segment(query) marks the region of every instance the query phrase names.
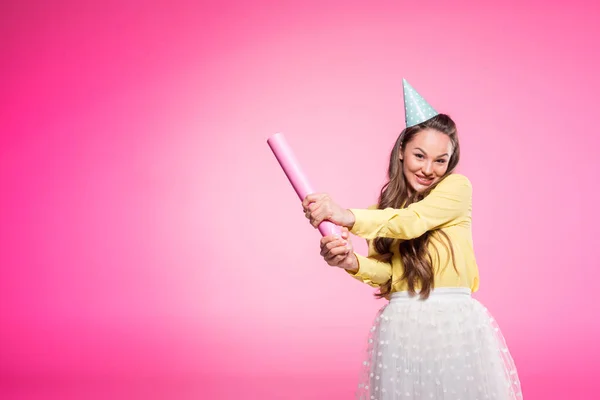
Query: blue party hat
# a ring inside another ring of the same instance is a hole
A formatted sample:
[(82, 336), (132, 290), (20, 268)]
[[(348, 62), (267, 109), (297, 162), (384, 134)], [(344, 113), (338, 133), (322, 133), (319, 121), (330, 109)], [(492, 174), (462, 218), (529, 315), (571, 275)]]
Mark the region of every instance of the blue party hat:
[(405, 112), (406, 128), (417, 125), (437, 115), (439, 115), (408, 82), (403, 78), (403, 86), (404, 98)]

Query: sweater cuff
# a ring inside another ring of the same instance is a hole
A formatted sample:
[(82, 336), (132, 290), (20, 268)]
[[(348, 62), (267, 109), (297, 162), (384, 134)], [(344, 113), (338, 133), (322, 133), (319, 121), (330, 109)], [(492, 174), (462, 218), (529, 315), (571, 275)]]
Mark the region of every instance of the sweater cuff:
[(372, 218), (368, 218), (367, 214), (371, 212), (371, 216), (373, 210), (365, 209), (348, 209), (353, 213), (355, 217), (355, 221), (352, 227), (349, 231), (353, 234), (360, 237), (366, 237), (373, 230), (373, 226), (377, 224), (372, 222)]

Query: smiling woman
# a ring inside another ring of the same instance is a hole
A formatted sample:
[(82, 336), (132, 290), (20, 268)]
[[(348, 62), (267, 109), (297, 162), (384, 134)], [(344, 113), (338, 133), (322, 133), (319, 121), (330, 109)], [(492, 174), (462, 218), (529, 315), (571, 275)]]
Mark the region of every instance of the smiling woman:
[[(471, 225), (472, 186), (467, 177), (453, 173), (461, 157), (456, 125), (448, 115), (438, 113), (404, 80), (406, 127), (398, 137), (391, 153), (388, 171), (389, 180), (382, 189), (376, 209), (345, 209), (334, 203), (327, 194), (310, 194), (303, 202), (306, 216), (315, 227), (325, 219), (345, 227), (342, 236), (326, 236), (321, 241), (321, 254), (329, 265), (342, 268), (355, 278), (371, 286), (380, 288), (377, 297), (387, 298), (390, 303), (381, 309), (371, 330), (363, 377), (356, 395), (362, 399), (392, 400), (402, 398), (458, 398), (465, 399), (492, 398), (503, 400), (522, 398), (519, 379), (515, 365), (499, 328), (484, 306), (470, 296), (479, 287), (479, 275), (473, 247)], [(347, 230), (368, 240), (369, 252), (366, 257), (354, 253)]]
[(402, 146), (403, 150), (399, 156), (399, 160), (403, 162), (403, 173), (412, 188), (417, 192), (422, 192), (441, 179), (446, 173), (448, 169), (448, 161), (453, 153), (453, 149), (457, 147), (456, 130), (450, 118), (446, 116), (438, 115), (410, 133), (404, 133), (406, 144)]

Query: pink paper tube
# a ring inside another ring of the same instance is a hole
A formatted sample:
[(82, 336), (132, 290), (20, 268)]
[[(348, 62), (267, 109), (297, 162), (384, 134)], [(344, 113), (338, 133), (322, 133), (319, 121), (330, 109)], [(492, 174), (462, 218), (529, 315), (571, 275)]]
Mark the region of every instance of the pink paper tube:
[[(302, 202), (308, 194), (314, 193), (306, 177), (303, 173), (294, 155), (283, 134), (277, 133), (266, 140), (291, 184)], [(318, 227), (321, 234), (325, 236), (342, 233), (340, 227), (328, 221), (323, 221)]]

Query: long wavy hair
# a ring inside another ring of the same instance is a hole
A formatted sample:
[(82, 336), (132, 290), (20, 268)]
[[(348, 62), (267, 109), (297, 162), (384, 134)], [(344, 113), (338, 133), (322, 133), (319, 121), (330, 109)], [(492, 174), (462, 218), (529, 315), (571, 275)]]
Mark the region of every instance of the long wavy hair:
[[(457, 133), (456, 124), (448, 115), (440, 114), (418, 125), (404, 129), (397, 139), (391, 153), (388, 171), (388, 180), (381, 189), (378, 204), (378, 209), (393, 208), (403, 208), (426, 197), (445, 177), (453, 173), (460, 159), (460, 148)], [(449, 160), (447, 170), (440, 180), (423, 192), (417, 193), (410, 188), (403, 171), (403, 163), (399, 155), (404, 153), (407, 144), (421, 131), (428, 128), (436, 130), (449, 136), (453, 149)], [(434, 286), (434, 271), (433, 260), (429, 250), (429, 245), (433, 239), (445, 246), (451, 254), (454, 267), (456, 269), (455, 257), (451, 241), (445, 232), (437, 230), (427, 232), (418, 238), (402, 241), (389, 238), (376, 238), (374, 244), (376, 250), (380, 255), (391, 256), (391, 247), (398, 241), (399, 251), (404, 267), (404, 274), (398, 279), (406, 280), (409, 292), (414, 295), (416, 292), (415, 288), (419, 285), (421, 298), (427, 299)], [(393, 283), (391, 279), (380, 287), (376, 297), (380, 298), (389, 296)], [(433, 244), (434, 249), (440, 259), (437, 247)]]

